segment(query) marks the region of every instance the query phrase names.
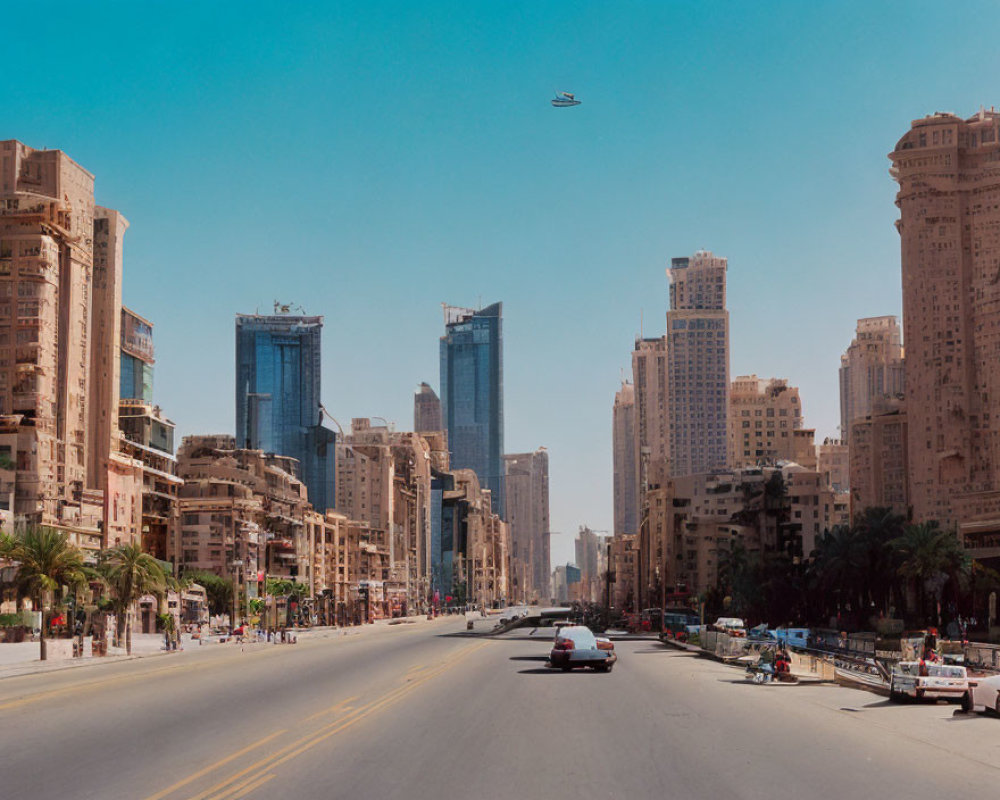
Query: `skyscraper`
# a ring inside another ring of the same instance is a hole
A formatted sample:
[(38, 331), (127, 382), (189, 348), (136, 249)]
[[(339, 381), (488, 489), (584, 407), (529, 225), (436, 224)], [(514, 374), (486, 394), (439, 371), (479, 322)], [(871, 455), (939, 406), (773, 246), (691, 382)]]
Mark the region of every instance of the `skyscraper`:
[(726, 307), (726, 281), (727, 259), (713, 256), (710, 251), (698, 251), (692, 257), (674, 258), (668, 270), (670, 309), (667, 313), (667, 385), (670, 449), (670, 474), (686, 475), (726, 468), (729, 378), (729, 316)]
[(904, 393), (904, 364), (900, 328), (894, 315), (858, 319), (855, 338), (841, 358), (840, 377), (841, 413), (841, 441), (849, 445), (849, 431), (854, 420), (872, 415), (875, 401), (897, 397)]
[(1000, 155), (1000, 113), (992, 109), (966, 119), (944, 112), (915, 120), (890, 155), (892, 176), (897, 180), (903, 299), (903, 325), (906, 336), (906, 401), (910, 500), (916, 521), (936, 519), (947, 525), (979, 517), (975, 535), (994, 539), (1000, 530), (1000, 374), (996, 363), (1000, 347), (1000, 174), (995, 165)]
[[(103, 490), (113, 458), (112, 445), (117, 439), (117, 329), (120, 311), (121, 241), (127, 223), (119, 213), (94, 205), (94, 176), (60, 150), (35, 150), (15, 140), (0, 141), (0, 341), (4, 346), (0, 355), (0, 517), (4, 522), (55, 525), (69, 532), (75, 544), (94, 550), (108, 543)], [(116, 529), (123, 537), (135, 533), (124, 526)]]
[(505, 520), (503, 480), (503, 390), (502, 303), (495, 303), (479, 311), (449, 306), (444, 307), (446, 333), (440, 340), (440, 382), (442, 417), (448, 438), (452, 470), (471, 469), (475, 471), (483, 488), (491, 490), (493, 511)]
[(236, 315), (236, 447), (260, 450), (297, 459), (301, 470), (300, 478), (307, 488), (309, 501), (320, 513), (335, 506), (335, 434), (321, 425), (321, 337), (323, 318), (319, 316), (300, 316), (281, 313), (272, 316), (252, 315)]
[(638, 521), (637, 511), (638, 495), (636, 483), (635, 396), (633, 384), (623, 381), (620, 390), (616, 393), (613, 409), (613, 428), (612, 432), (613, 452), (613, 479), (614, 535), (636, 534)]
[(504, 456), (506, 509), (511, 541), (511, 565), (513, 576), (518, 580), (514, 601), (543, 602), (549, 599), (550, 556), (548, 454), (545, 448), (540, 448), (532, 453), (508, 454)]
[(442, 424), (441, 401), (428, 383), (421, 383), (419, 389), (414, 396), (414, 431), (418, 433), (431, 432), (443, 431)]

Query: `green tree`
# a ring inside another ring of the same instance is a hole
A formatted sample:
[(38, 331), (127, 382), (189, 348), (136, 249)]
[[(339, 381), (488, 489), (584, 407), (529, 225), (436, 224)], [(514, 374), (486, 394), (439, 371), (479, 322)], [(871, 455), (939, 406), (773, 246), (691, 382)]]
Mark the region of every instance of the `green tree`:
[(936, 521), (905, 526), (904, 534), (891, 542), (899, 554), (898, 572), (916, 589), (918, 622), (923, 622), (926, 617), (928, 590), (940, 601), (942, 590), (948, 581), (952, 581), (957, 589), (960, 574), (969, 572), (970, 563), (953, 531), (941, 529)]
[(205, 589), (210, 615), (220, 615), (231, 611), (233, 592), (233, 585), (231, 581), (208, 571), (197, 571), (191, 570), (184, 573), (183, 577), (190, 580)]
[(117, 618), (117, 635), (120, 642), (124, 632), (126, 647), (126, 653), (131, 656), (132, 634), (132, 610), (135, 602), (147, 594), (158, 595), (165, 590), (166, 577), (158, 561), (135, 544), (123, 544), (102, 553), (99, 565), (99, 570), (110, 588)]
[(29, 527), (11, 536), (5, 534), (0, 544), (0, 554), (17, 564), (16, 583), (19, 590), (32, 598), (41, 613), (40, 657), (43, 661), (47, 659), (46, 632), (48, 619), (45, 607), (46, 600), (55, 596), (63, 586), (76, 586), (86, 582), (88, 574), (81, 551), (68, 541), (68, 534), (46, 527)]

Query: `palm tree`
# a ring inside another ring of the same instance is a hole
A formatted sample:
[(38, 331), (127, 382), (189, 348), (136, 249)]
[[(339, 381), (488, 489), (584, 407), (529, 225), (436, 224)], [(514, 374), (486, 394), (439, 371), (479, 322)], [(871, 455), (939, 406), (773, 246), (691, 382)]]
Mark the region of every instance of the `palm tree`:
[(164, 590), (166, 583), (166, 577), (157, 559), (144, 552), (138, 544), (123, 544), (102, 553), (100, 571), (111, 589), (117, 617), (117, 634), (119, 642), (124, 632), (126, 644), (126, 653), (131, 656), (132, 632), (132, 610), (134, 603), (146, 594), (158, 594)]
[(897, 584), (899, 561), (893, 542), (903, 535), (905, 528), (905, 520), (903, 516), (894, 512), (890, 508), (870, 507), (865, 509), (857, 519), (855, 527), (860, 537), (859, 544), (863, 554), (862, 590), (865, 596), (865, 600), (876, 605), (881, 610), (888, 611), (890, 599)]
[(47, 660), (45, 599), (65, 585), (75, 586), (87, 581), (87, 572), (81, 551), (68, 541), (68, 534), (46, 527), (30, 527), (12, 536), (5, 535), (0, 545), (0, 552), (6, 558), (18, 564), (16, 581), (20, 589), (26, 593), (36, 602), (41, 613), (40, 660)]
[(957, 580), (959, 574), (967, 569), (968, 558), (964, 553), (954, 532), (941, 529), (936, 520), (907, 526), (902, 536), (892, 541), (892, 545), (899, 551), (900, 561), (898, 572), (915, 586), (918, 599), (918, 612), (922, 618), (926, 611), (926, 590), (936, 584), (935, 594), (939, 600), (941, 590), (948, 579)]

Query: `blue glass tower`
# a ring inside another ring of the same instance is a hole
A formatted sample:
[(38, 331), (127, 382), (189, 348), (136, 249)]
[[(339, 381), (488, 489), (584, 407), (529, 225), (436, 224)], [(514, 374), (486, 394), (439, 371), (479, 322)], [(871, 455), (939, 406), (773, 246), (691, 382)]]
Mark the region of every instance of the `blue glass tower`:
[(321, 425), (321, 403), (320, 394), (322, 317), (295, 316), (278, 314), (273, 316), (236, 315), (236, 438), (238, 446), (293, 457), (299, 460), (302, 481), (306, 484), (310, 504), (321, 512), (335, 505), (335, 434)]
[(445, 306), (446, 333), (440, 340), (440, 379), (442, 418), (447, 431), (452, 470), (467, 468), (475, 471), (482, 487), (492, 490), (493, 511), (503, 518), (505, 514), (503, 469), (502, 303), (496, 303), (478, 311)]

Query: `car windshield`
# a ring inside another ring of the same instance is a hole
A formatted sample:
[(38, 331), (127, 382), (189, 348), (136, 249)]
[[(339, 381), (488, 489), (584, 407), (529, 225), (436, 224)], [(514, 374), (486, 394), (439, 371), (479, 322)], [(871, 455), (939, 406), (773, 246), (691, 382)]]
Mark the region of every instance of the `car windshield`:
[(571, 640), (577, 648), (596, 648), (596, 637), (588, 628), (581, 626), (563, 628), (559, 633), (559, 638)]

